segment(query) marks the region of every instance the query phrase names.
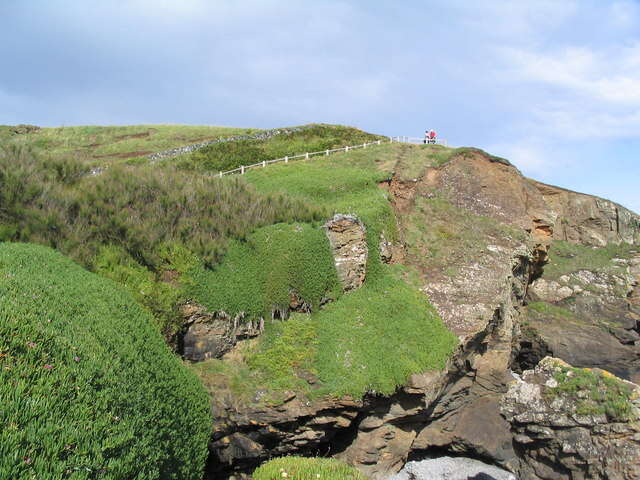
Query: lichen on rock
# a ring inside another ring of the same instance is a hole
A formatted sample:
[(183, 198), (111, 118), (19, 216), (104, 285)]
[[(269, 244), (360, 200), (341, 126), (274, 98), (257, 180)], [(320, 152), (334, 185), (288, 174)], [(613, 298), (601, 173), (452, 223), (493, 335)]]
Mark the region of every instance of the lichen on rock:
[(363, 223), (354, 215), (337, 214), (323, 226), (333, 251), (337, 273), (344, 290), (346, 292), (359, 288), (365, 280), (368, 254), (368, 248), (366, 240), (366, 229)]

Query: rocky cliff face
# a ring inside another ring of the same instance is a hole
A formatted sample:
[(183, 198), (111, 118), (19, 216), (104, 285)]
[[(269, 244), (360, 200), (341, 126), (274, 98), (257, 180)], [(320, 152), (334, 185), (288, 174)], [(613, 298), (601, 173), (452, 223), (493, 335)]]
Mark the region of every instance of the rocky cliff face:
[[(501, 403), (501, 411), (512, 427), (514, 444), (518, 452), (520, 462), (515, 468), (521, 480), (608, 479), (630, 480), (640, 478), (640, 409), (640, 386), (615, 378), (605, 372), (579, 372), (560, 360), (546, 357), (532, 370), (525, 371), (522, 376), (511, 383)], [(615, 410), (625, 402), (629, 410)], [(615, 407), (615, 401), (624, 402)]]
[[(522, 420), (512, 372), (531, 368), (549, 352), (584, 367), (603, 367), (630, 379), (638, 370), (638, 256), (620, 260), (618, 269), (571, 273), (568, 278), (546, 279), (544, 269), (552, 242), (561, 240), (589, 247), (640, 242), (640, 217), (612, 202), (552, 187), (525, 178), (508, 162), (468, 149), (440, 167), (427, 168), (421, 177), (404, 182), (398, 175), (385, 185), (398, 218), (401, 241), (391, 246), (384, 238), (385, 250), (417, 272), (423, 293), (427, 294), (449, 328), (458, 335), (461, 343), (444, 371), (412, 375), (406, 386), (390, 397), (370, 395), (359, 401), (328, 399), (311, 402), (292, 393), (280, 406), (235, 405), (231, 401), (214, 409), (216, 429), (210, 447), (212, 454), (211, 471), (224, 474), (247, 471), (269, 456), (294, 453), (335, 455), (355, 465), (373, 479), (382, 479), (400, 470), (407, 461), (441, 452), (483, 459), (529, 478), (589, 478), (581, 459), (568, 466), (561, 461), (570, 439), (543, 416)], [(365, 228), (356, 221), (341, 216), (325, 227), (335, 252), (337, 266), (348, 265), (350, 274), (340, 274), (346, 290), (357, 288), (365, 274), (357, 266), (365, 263), (367, 252), (358, 246)], [(622, 427), (607, 420), (590, 429), (581, 423), (567, 424), (580, 439), (590, 438), (598, 453), (608, 445), (618, 428), (627, 446), (636, 441), (630, 423)], [(535, 301), (553, 305), (563, 303), (572, 316), (557, 319), (557, 323), (532, 320), (527, 303)], [(539, 445), (546, 431), (554, 438), (534, 452), (525, 445)], [(606, 467), (596, 478), (633, 478), (610, 474), (617, 470)], [(638, 460), (624, 447), (618, 459)], [(595, 312), (601, 316), (597, 323), (589, 323)], [(551, 477), (549, 472), (561, 472), (566, 477)], [(526, 374), (524, 384), (534, 378)]]

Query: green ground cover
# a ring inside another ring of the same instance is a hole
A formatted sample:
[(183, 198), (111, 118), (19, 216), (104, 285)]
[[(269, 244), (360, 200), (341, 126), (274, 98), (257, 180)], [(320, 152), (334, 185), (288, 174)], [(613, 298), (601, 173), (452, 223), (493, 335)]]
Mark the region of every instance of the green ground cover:
[(576, 413), (580, 415), (596, 415), (605, 414), (612, 421), (624, 421), (633, 420), (633, 411), (631, 401), (633, 392), (630, 386), (619, 379), (604, 371), (576, 368), (563, 367), (553, 376), (559, 385), (547, 390), (549, 396), (567, 395), (577, 403)]
[(38, 478), (55, 479), (201, 479), (210, 432), (209, 401), (197, 379), (169, 350), (154, 326), (152, 319), (123, 288), (111, 281), (89, 272), (48, 248), (28, 244), (0, 243), (0, 406), (0, 478), (20, 480)]
[(178, 167), (184, 169), (215, 172), (231, 170), (243, 165), (250, 165), (264, 160), (268, 160), (310, 152), (314, 152), (346, 146), (351, 146), (388, 138), (370, 134), (354, 128), (331, 125), (312, 125), (303, 130), (291, 133), (278, 135), (265, 140), (247, 140), (212, 144), (190, 154), (182, 156), (177, 162)]
[(215, 265), (222, 257), (229, 241), (245, 239), (256, 228), (280, 222), (312, 221), (324, 218), (323, 211), (298, 200), (275, 194), (264, 195), (240, 178), (215, 179), (192, 173), (150, 166), (114, 166), (98, 176), (83, 176), (87, 168), (79, 161), (54, 159), (25, 148), (9, 147), (0, 150), (0, 240), (33, 242), (53, 247), (90, 269), (121, 282), (146, 306), (155, 314), (165, 335), (170, 336), (179, 328), (180, 320), (176, 311), (178, 300), (183, 298), (180, 282), (168, 281), (194, 264)]
[(273, 311), (287, 311), (290, 301), (290, 292), (295, 292), (316, 311), (323, 298), (337, 298), (341, 291), (328, 240), (322, 230), (309, 224), (278, 224), (261, 228), (249, 236), (246, 241), (235, 241), (229, 246), (223, 263), (213, 269), (195, 268), (191, 273), (188, 294), (197, 299), (211, 311), (223, 311), (234, 316), (242, 311), (247, 319), (270, 318)]
[(281, 480), (285, 479), (298, 480), (364, 480), (367, 478), (354, 468), (344, 463), (334, 459), (326, 458), (310, 458), (292, 456), (273, 459), (260, 466), (252, 475), (254, 480)]
[[(257, 389), (274, 392), (286, 389), (301, 390), (308, 396), (333, 395), (359, 397), (368, 392), (392, 393), (411, 373), (441, 368), (458, 340), (445, 328), (440, 318), (421, 292), (404, 282), (396, 268), (382, 263), (379, 256), (380, 234), (393, 241), (397, 235), (395, 217), (385, 191), (379, 187), (379, 182), (388, 178), (389, 173), (375, 167), (379, 148), (381, 156), (398, 153), (385, 146), (372, 148), (369, 152), (359, 151), (285, 165), (277, 165), (261, 170), (251, 171), (243, 177), (263, 194), (282, 193), (323, 209), (328, 217), (338, 212), (357, 215), (365, 223), (369, 250), (366, 282), (360, 289), (345, 295), (309, 316), (299, 316), (274, 326), (269, 325), (258, 342), (244, 353), (246, 365), (226, 368), (217, 361), (208, 361), (195, 367), (206, 385), (218, 384), (207, 375), (229, 375), (228, 383), (239, 384), (233, 377), (238, 375), (251, 378)], [(222, 280), (213, 270), (209, 278), (209, 284), (220, 284)], [(214, 297), (209, 294), (194, 298), (204, 304)], [(233, 271), (245, 269), (234, 262)], [(378, 159), (380, 164), (386, 164), (388, 159)], [(310, 377), (319, 381), (304, 383)], [(284, 342), (283, 337), (297, 340)]]
[(52, 156), (60, 158), (74, 158), (92, 165), (101, 165), (143, 158), (150, 154), (181, 146), (222, 137), (256, 133), (259, 129), (208, 126), (165, 125), (136, 125), (132, 126), (81, 126), (50, 128), (42, 128), (35, 130), (22, 129), (25, 133), (13, 133), (18, 128), (6, 127), (0, 128), (0, 141), (6, 145), (27, 146), (45, 151)]
[(615, 258), (629, 258), (631, 253), (637, 250), (637, 246), (626, 244), (617, 245), (611, 244), (605, 247), (598, 248), (575, 244), (564, 241), (554, 241), (549, 251), (549, 262), (544, 268), (544, 274), (547, 279), (553, 280), (565, 275), (582, 270), (598, 270), (613, 273), (625, 267), (615, 265), (612, 261)]

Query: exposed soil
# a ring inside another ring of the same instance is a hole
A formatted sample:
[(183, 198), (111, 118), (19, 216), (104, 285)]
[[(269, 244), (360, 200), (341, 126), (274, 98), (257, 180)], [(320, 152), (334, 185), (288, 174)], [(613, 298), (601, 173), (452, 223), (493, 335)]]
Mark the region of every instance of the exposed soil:
[(153, 153), (152, 151), (136, 151), (132, 152), (125, 152), (109, 154), (97, 155), (93, 155), (93, 158), (99, 159), (100, 158), (127, 158), (144, 156)]

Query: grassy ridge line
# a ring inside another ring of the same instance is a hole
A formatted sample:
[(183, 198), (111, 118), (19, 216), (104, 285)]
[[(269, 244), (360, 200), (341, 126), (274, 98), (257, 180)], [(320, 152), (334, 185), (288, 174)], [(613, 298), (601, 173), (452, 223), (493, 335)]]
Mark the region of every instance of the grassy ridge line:
[(206, 394), (197, 380), (167, 348), (148, 315), (121, 286), (87, 271), (48, 248), (30, 244), (0, 243), (0, 406), (0, 479), (122, 479), (155, 480), (160, 479), (199, 480), (202, 474), (210, 431), (209, 402)]
[(58, 158), (74, 158), (92, 165), (102, 165), (144, 158), (149, 154), (200, 141), (236, 135), (248, 135), (260, 131), (260, 129), (208, 126), (166, 125), (134, 125), (132, 126), (84, 126), (49, 128), (40, 128), (29, 133), (15, 134), (16, 127), (0, 126), (0, 143), (7, 145), (26, 146), (38, 149)]

